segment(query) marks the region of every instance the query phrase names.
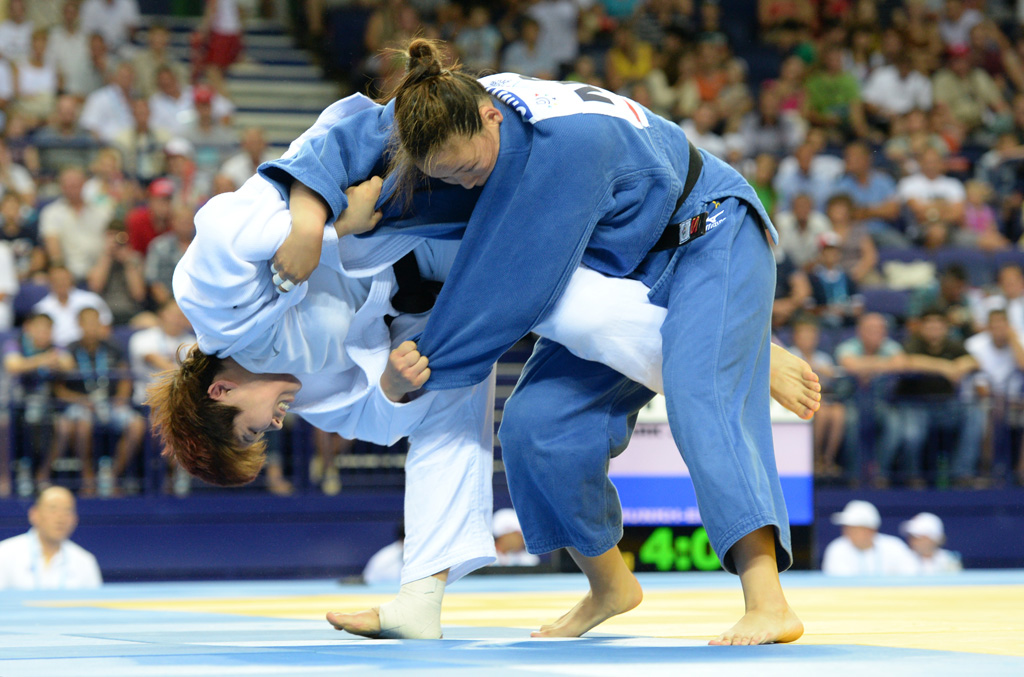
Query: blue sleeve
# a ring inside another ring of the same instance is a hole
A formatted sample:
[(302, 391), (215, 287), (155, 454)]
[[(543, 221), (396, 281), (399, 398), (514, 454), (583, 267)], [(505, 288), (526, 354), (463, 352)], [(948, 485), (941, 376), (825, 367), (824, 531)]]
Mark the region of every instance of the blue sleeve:
[(319, 195), (329, 207), (328, 222), (333, 223), (347, 207), (346, 189), (377, 175), (383, 176), (385, 168), (384, 157), (392, 127), (393, 106), (383, 107), (377, 106), (341, 119), (321, 136), (310, 139), (292, 156), (264, 163), (258, 169), (260, 175), (272, 183), (287, 203), (292, 182), (299, 181)]
[[(502, 155), (484, 187), (451, 270), (418, 343), (420, 351), (430, 359), (431, 377), (425, 387), (437, 390), (468, 386), (486, 379), (495, 360), (533, 328), (560, 297), (573, 271), (579, 264), (599, 222), (603, 226), (625, 215), (638, 237), (659, 236), (674, 207), (675, 196), (667, 197), (678, 185), (667, 172), (640, 168), (620, 139), (604, 139), (591, 128), (573, 130), (559, 120), (546, 123), (559, 136), (547, 139), (529, 129), (522, 130), (528, 138), (518, 139), (520, 151), (508, 152), (505, 122), (502, 131)], [(647, 199), (658, 206), (638, 215), (635, 205)]]

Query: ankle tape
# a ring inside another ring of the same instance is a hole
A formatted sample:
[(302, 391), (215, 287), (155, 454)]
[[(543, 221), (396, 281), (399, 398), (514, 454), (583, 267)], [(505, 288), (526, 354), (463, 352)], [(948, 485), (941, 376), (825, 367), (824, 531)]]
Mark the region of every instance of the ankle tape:
[(400, 591), (395, 599), (380, 606), (379, 611), (381, 630), (379, 637), (393, 639), (440, 639), (442, 635), (440, 620), (441, 609), (446, 582), (431, 576), (401, 586)]

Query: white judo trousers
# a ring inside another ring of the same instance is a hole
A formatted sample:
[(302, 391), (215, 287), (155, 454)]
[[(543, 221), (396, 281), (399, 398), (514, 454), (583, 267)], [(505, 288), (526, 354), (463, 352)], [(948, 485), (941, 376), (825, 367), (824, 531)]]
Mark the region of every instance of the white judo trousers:
[[(494, 376), (472, 388), (429, 392), (405, 405), (389, 402), (378, 385), (392, 347), (421, 329), (427, 316), (399, 316), (389, 303), (396, 285), (391, 265), (414, 248), (424, 278), (443, 281), (454, 258), (458, 243), (425, 241), (417, 237), (394, 235), (366, 239), (347, 237), (339, 241), (333, 228), (325, 228), (321, 264), (308, 281), (286, 294), (277, 293), (271, 281), (270, 262), (291, 229), (287, 205), (272, 185), (256, 175), (237, 191), (212, 198), (196, 216), (196, 237), (174, 272), (174, 295), (193, 325), (202, 351), (233, 359), (254, 373), (292, 373), (303, 383), (291, 410), (319, 428), (387, 446), (409, 436), (406, 470), (404, 585), (449, 568), (449, 583), (496, 558), (490, 524), (492, 504)], [(660, 392), (661, 326), (666, 311), (649, 303), (646, 286), (635, 280), (610, 279), (583, 267), (574, 276), (560, 302), (536, 330), (583, 358), (601, 362)], [(345, 102), (364, 105), (356, 96), (329, 107), (315, 126), (292, 145), (324, 130), (345, 112)], [(389, 330), (384, 315), (398, 316)]]

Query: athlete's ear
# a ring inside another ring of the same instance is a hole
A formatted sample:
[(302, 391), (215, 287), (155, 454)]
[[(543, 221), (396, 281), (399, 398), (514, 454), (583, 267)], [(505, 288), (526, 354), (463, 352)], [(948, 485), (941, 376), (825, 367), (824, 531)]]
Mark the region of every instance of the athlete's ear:
[(210, 398), (216, 401), (222, 401), (229, 392), (239, 386), (237, 383), (230, 381), (221, 379), (213, 382), (208, 389), (208, 394)]
[(495, 125), (501, 123), (503, 119), (503, 115), (501, 111), (489, 102), (482, 104), (479, 108), (480, 114), (485, 126), (489, 124)]

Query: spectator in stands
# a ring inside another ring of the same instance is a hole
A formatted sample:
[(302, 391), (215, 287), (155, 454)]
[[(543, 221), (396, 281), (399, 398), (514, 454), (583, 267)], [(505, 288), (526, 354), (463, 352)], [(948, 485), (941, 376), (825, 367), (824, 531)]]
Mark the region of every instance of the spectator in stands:
[(831, 522), (842, 527), (842, 536), (826, 546), (822, 562), (823, 574), (837, 576), (866, 576), (911, 575), (918, 571), (912, 552), (902, 540), (894, 536), (879, 533), (881, 519), (877, 509), (873, 504), (862, 500), (853, 500), (848, 503), (842, 512), (832, 514)]
[(900, 201), (894, 180), (885, 172), (872, 168), (872, 151), (868, 145), (861, 141), (854, 141), (845, 147), (845, 173), (835, 182), (833, 190), (835, 194), (847, 194), (851, 199), (854, 206), (852, 217), (855, 221), (863, 222), (877, 243), (885, 247), (904, 247), (908, 245), (906, 238), (891, 225), (900, 216)]
[(993, 251), (1011, 248), (1011, 242), (1002, 234), (995, 209), (992, 205), (993, 197), (992, 186), (983, 181), (975, 179), (967, 182), (965, 186), (965, 202), (963, 220), (959, 225), (958, 237), (953, 237), (954, 241), (964, 242), (984, 251)]
[(805, 85), (807, 65), (800, 56), (794, 55), (786, 58), (782, 63), (779, 76), (777, 79), (765, 83), (767, 87), (772, 89), (778, 96), (783, 113), (787, 113), (802, 116), (806, 101), (806, 94)]
[(28, 56), (17, 63), (18, 110), (28, 118), (32, 127), (35, 127), (48, 118), (53, 111), (59, 86), (57, 70), (53, 63), (46, 61), (47, 33), (46, 29), (38, 29), (32, 33), (30, 52)]
[[(101, 321), (99, 311), (93, 308), (83, 308), (78, 315), (81, 338), (66, 348), (75, 363), (75, 375), (61, 376), (55, 385), (55, 397), (68, 405), (63, 418), (73, 426), (72, 436), (82, 467), (81, 471), (82, 481), (80, 495), (87, 496), (94, 495), (98, 489), (92, 457), (93, 430), (97, 425), (110, 428), (119, 434), (112, 471), (114, 478), (119, 477), (141, 447), (146, 429), (145, 419), (130, 405), (133, 385), (125, 358), (118, 348), (104, 338), (110, 328)], [(117, 487), (99, 487), (101, 495), (109, 496), (118, 493)], [(57, 457), (51, 455), (46, 466), (51, 466)]]
[(112, 322), (112, 315), (106, 303), (98, 294), (75, 287), (71, 273), (68, 269), (59, 265), (51, 265), (49, 272), (50, 293), (38, 302), (33, 309), (34, 313), (47, 315), (53, 320), (52, 339), (54, 344), (62, 349), (81, 338), (81, 329), (78, 322), (79, 313), (86, 308), (97, 309), (103, 326), (109, 326)]
[(714, 131), (720, 122), (716, 106), (711, 103), (705, 102), (700, 104), (694, 112), (692, 118), (682, 121), (680, 125), (689, 140), (696, 146), (705, 150), (721, 159), (727, 159), (727, 147), (725, 139)]
[[(67, 437), (61, 438), (57, 431), (66, 432), (67, 423), (62, 423), (62, 416), (53, 416), (53, 378), (56, 373), (73, 369), (75, 364), (67, 352), (55, 346), (53, 342), (53, 320), (45, 314), (34, 314), (25, 319), (20, 336), (11, 339), (4, 345), (3, 370), (20, 381), (22, 396), (18, 410), (21, 415), (15, 425), (22, 425), (29, 442), (26, 450), (42, 450), (45, 445), (45, 429), (51, 426), (55, 432), (51, 444), (62, 450), (67, 445)], [(49, 479), (49, 468), (38, 467), (36, 475), (37, 483)]]
[(34, 202), (36, 186), (31, 174), (24, 166), (15, 163), (4, 140), (0, 137), (0, 197), (9, 192), (19, 195), (27, 203)]
[(140, 254), (145, 255), (153, 239), (169, 230), (171, 203), (175, 193), (175, 186), (171, 180), (164, 178), (159, 178), (152, 182), (147, 189), (147, 203), (143, 206), (136, 207), (127, 214), (126, 223), (129, 245)]
[[(888, 323), (885, 317), (878, 313), (865, 313), (858, 319), (856, 335), (840, 344), (835, 351), (837, 363), (848, 373), (856, 377), (863, 386), (870, 386), (876, 378), (903, 368), (905, 361), (902, 346), (888, 336)], [(865, 402), (858, 406), (856, 413), (858, 420), (874, 420), (880, 428), (878, 445), (887, 444), (899, 447), (900, 432), (897, 426), (898, 422), (886, 415), (889, 408)], [(855, 483), (860, 473), (861, 450), (848, 448), (846, 472)]]
[(754, 157), (763, 153), (779, 156), (787, 154), (795, 150), (803, 138), (803, 130), (794, 115), (783, 115), (778, 91), (774, 88), (762, 88), (758, 98), (758, 108), (744, 116), (739, 130), (747, 156)]
[(149, 97), (149, 101), (151, 114), (150, 123), (154, 128), (161, 129), (172, 135), (179, 134), (190, 119), (194, 110), (194, 103), (189, 97), (182, 86), (182, 81), (177, 75), (174, 69), (166, 64), (157, 68), (155, 77), (156, 85), (156, 91)]
[(539, 556), (527, 552), (521, 527), (517, 515), (511, 507), (494, 511), (492, 524), (497, 558), (495, 565), (500, 566), (535, 566), (540, 563)]
[(405, 538), (404, 525), (400, 523), (396, 526), (395, 541), (377, 551), (367, 562), (362, 573), (363, 582), (369, 585), (400, 583), (401, 578), (401, 572), (403, 565), (404, 542)]
[(147, 298), (147, 287), (143, 269), (143, 257), (130, 246), (123, 221), (114, 219), (105, 235), (105, 247), (97, 263), (89, 273), (87, 279), (88, 288), (102, 297), (112, 312), (113, 324), (118, 326), (152, 322), (152, 316), (147, 312), (148, 318), (142, 315)]
[(54, 173), (65, 167), (76, 166), (86, 166), (96, 143), (91, 135), (79, 126), (79, 105), (77, 99), (69, 94), (59, 96), (49, 123), (36, 131), (33, 140), (40, 152), (41, 167), (47, 172)]
[(197, 75), (211, 67), (222, 73), (228, 69), (238, 58), (242, 51), (243, 23), (243, 14), (239, 0), (206, 0), (202, 19), (193, 38), (193, 44), (199, 46), (201, 57), (195, 65)]
[(725, 69), (729, 59), (729, 54), (725, 36), (719, 33), (705, 33), (699, 35), (696, 54), (697, 58), (697, 68), (695, 77), (699, 92), (702, 101), (713, 103), (717, 102), (718, 97), (727, 80)]
[(995, 129), (1000, 125), (1008, 125), (1011, 111), (993, 79), (983, 69), (973, 66), (969, 47), (963, 45), (949, 48), (947, 66), (936, 73), (932, 78), (934, 101), (946, 105), (955, 119), (966, 127), (970, 133), (988, 127)]
[(86, 33), (99, 33), (112, 51), (118, 52), (130, 42), (140, 23), (140, 14), (136, 0), (86, 0), (82, 5), (81, 14), (82, 26)]
[(774, 214), (778, 197), (773, 184), (776, 175), (778, 164), (775, 156), (769, 153), (760, 153), (754, 159), (752, 176), (748, 174), (747, 178), (769, 215)]
[(459, 52), (463, 63), (472, 72), (479, 72), (493, 70), (497, 67), (500, 50), (502, 42), (500, 33), (491, 23), (490, 9), (483, 5), (476, 5), (470, 9), (467, 25), (460, 30), (455, 40), (455, 45)]
[(134, 124), (132, 128), (121, 133), (115, 142), (123, 154), (125, 173), (143, 183), (149, 183), (164, 173), (165, 154), (164, 147), (171, 137), (165, 129), (157, 129), (150, 124), (151, 118), (148, 100), (144, 98), (136, 98), (132, 103), (132, 109)]
[(102, 583), (102, 577), (95, 556), (69, 540), (78, 523), (74, 496), (64, 487), (50, 487), (40, 494), (27, 514), (32, 528), (26, 533), (0, 542), (0, 590), (33, 590), (98, 588)]
[(838, 239), (838, 245), (841, 253), (840, 265), (855, 284), (860, 285), (871, 282), (877, 275), (876, 267), (878, 259), (878, 253), (873, 241), (864, 225), (852, 219), (853, 203), (847, 194), (836, 194), (827, 201), (825, 211), (833, 232)]
[(942, 136), (930, 130), (928, 114), (919, 110), (914, 110), (895, 120), (892, 127), (890, 137), (884, 146), (884, 155), (906, 175), (916, 173), (919, 169), (918, 159), (925, 149), (930, 148), (936, 150), (943, 158), (950, 153), (950, 147)]
[(1011, 326), (1015, 331), (1024, 332), (1024, 271), (1016, 264), (1009, 263), (1002, 266), (997, 273), (997, 280), (998, 292), (983, 299), (976, 300), (974, 304), (974, 317), (975, 325), (979, 327), (985, 326), (989, 314), (992, 310), (999, 309), (1005, 310)]
[(229, 177), (236, 186), (240, 186), (256, 173), (256, 169), (262, 163), (279, 157), (279, 153), (268, 147), (263, 131), (260, 127), (249, 127), (242, 132), (241, 139), (241, 151), (224, 162), (220, 169), (220, 173)]
[[(15, 83), (14, 71), (10, 62), (0, 53), (0, 111), (4, 110), (15, 96), (14, 81)], [(0, 123), (5, 119), (0, 114)]]
[(87, 33), (82, 30), (79, 20), (79, 3), (75, 0), (65, 0), (62, 9), (62, 20), (60, 24), (49, 29), (47, 49), (47, 60), (56, 67), (60, 86), (60, 91), (75, 96), (84, 96), (89, 93), (86, 82), (91, 79), (89, 73), (91, 56), (90, 51), (90, 41)]
[(800, 29), (809, 30), (817, 24), (817, 17), (814, 5), (810, 0), (758, 0), (757, 6), (758, 16), (758, 24), (765, 41), (771, 43), (789, 44), (791, 40), (786, 34)]
[[(906, 484), (914, 489), (925, 486), (923, 474), (923, 453), (930, 433), (940, 430), (955, 437), (956, 441), (952, 456), (950, 470), (954, 485), (963, 488), (972, 486), (975, 480), (984, 426), (983, 413), (976, 402), (963, 400), (958, 394), (960, 383), (966, 375), (978, 368), (978, 362), (965, 351), (963, 343), (950, 337), (949, 324), (941, 309), (927, 309), (919, 320), (919, 328), (904, 345), (906, 355), (905, 368), (912, 373), (900, 378), (894, 391), (895, 405), (890, 408), (890, 414), (898, 423), (907, 458)], [(875, 485), (881, 489), (889, 484), (885, 474), (894, 459), (897, 445), (879, 444), (878, 451), (879, 476)]]
[(15, 63), (28, 57), (30, 53), (31, 38), (34, 28), (33, 24), (26, 15), (26, 0), (9, 0), (7, 7), (7, 19), (0, 23), (0, 53), (9, 60)]
[[(754, 107), (753, 95), (747, 81), (747, 66), (741, 59), (730, 59), (725, 66), (725, 83), (718, 95), (716, 101), (720, 114), (724, 121), (727, 132), (735, 135), (743, 119)], [(742, 157), (746, 156), (748, 151), (743, 147)], [(739, 148), (743, 146), (741, 142), (736, 144)]]
[[(989, 184), (993, 189), (996, 195), (1001, 197), (1000, 212), (1004, 213), (1011, 212), (1020, 207), (1021, 199), (1019, 188), (1021, 167), (1024, 166), (1024, 144), (1020, 143), (1015, 134), (1010, 132), (999, 135), (991, 149), (984, 154), (975, 165), (975, 171), (977, 178)], [(1017, 98), (1014, 105), (1018, 107), (1017, 100), (1021, 101), (1021, 108), (1024, 109), (1024, 99)]]
[(133, 185), (124, 178), (121, 152), (115, 147), (110, 146), (99, 149), (90, 165), (91, 176), (83, 186), (83, 198), (88, 203), (103, 206), (116, 212), (126, 204), (133, 202)]
[(798, 194), (812, 195), (816, 209), (822, 209), (831, 191), (831, 178), (813, 164), (817, 158), (818, 147), (812, 140), (807, 140), (797, 148), (791, 162), (787, 157), (780, 165), (775, 181), (775, 188), (779, 195), (778, 209), (789, 209), (793, 198)]
[(40, 213), (40, 231), (50, 262), (66, 265), (76, 280), (83, 280), (99, 259), (104, 245), (104, 234), (113, 216), (112, 207), (87, 203), (82, 195), (86, 176), (80, 168), (70, 167), (60, 172), (59, 179), (62, 196), (42, 209)]
[(605, 59), (605, 75), (609, 88), (614, 91), (622, 89), (633, 83), (644, 80), (654, 66), (654, 49), (650, 44), (637, 39), (631, 25), (623, 24), (616, 29), (613, 36), (613, 44), (606, 54)]
[(520, 38), (506, 47), (502, 55), (501, 64), (502, 70), (545, 79), (554, 79), (558, 72), (558, 65), (551, 54), (542, 51), (538, 42), (540, 30), (538, 22), (530, 17), (525, 17), (522, 21), (520, 32)]
[(928, 77), (915, 69), (910, 55), (904, 52), (897, 57), (895, 64), (882, 66), (874, 70), (869, 77), (864, 87), (863, 94), (866, 111), (870, 118), (883, 124), (885, 129), (890, 129), (894, 119), (915, 110), (928, 111), (932, 105), (932, 86)]
[(132, 401), (135, 406), (142, 407), (147, 397), (146, 390), (158, 372), (174, 368), (186, 356), (188, 348), (196, 341), (191, 326), (175, 301), (171, 299), (161, 305), (157, 312), (157, 322), (154, 326), (134, 332), (128, 342), (128, 357), (134, 381)]
[(812, 196), (804, 192), (793, 197), (791, 210), (779, 213), (773, 219), (779, 234), (779, 245), (786, 253), (788, 259), (801, 269), (807, 271), (817, 262), (821, 249), (821, 236), (832, 232), (831, 225), (825, 215), (815, 210)]
[[(994, 309), (989, 313), (987, 329), (972, 336), (965, 341), (965, 349), (978, 362), (980, 373), (975, 381), (982, 398), (982, 404), (989, 417), (989, 429), (993, 431), (989, 441), (992, 447), (990, 455), (992, 479), (998, 487), (1008, 475), (1012, 464), (1010, 442), (1007, 437), (1004, 444), (997, 444), (994, 439), (994, 431), (1004, 429), (1015, 423), (1016, 414), (1021, 408), (1022, 387), (1024, 383), (1024, 334), (1012, 328), (1003, 309)], [(1024, 485), (1024, 465), (1017, 470), (1017, 482)]]
[(14, 319), (14, 312), (13, 301), (20, 288), (14, 254), (12, 248), (6, 241), (0, 240), (0, 332), (6, 332), (12, 328)]
[(172, 281), (174, 269), (193, 239), (195, 232), (193, 209), (184, 203), (177, 203), (171, 206), (170, 219), (170, 230), (152, 241), (146, 256), (146, 278), (151, 296), (156, 303), (161, 305), (172, 298)]
[(131, 109), (131, 102), (133, 95), (134, 71), (130, 62), (121, 62), (116, 67), (109, 84), (94, 91), (87, 96), (80, 118), (80, 125), (105, 143), (114, 143), (118, 136), (133, 127), (133, 119)]
[(917, 563), (917, 573), (926, 575), (959, 573), (963, 568), (959, 555), (941, 547), (946, 541), (942, 520), (932, 513), (922, 512), (900, 525), (900, 533), (906, 538)]
[(903, 178), (897, 186), (897, 194), (906, 211), (917, 238), (923, 240), (929, 226), (948, 228), (949, 224), (961, 223), (963, 219), (966, 195), (963, 184), (957, 179), (944, 174), (942, 157), (936, 150), (927, 147), (922, 153), (919, 160), (921, 168), (920, 172)]
[(21, 199), (15, 193), (7, 193), (0, 200), (0, 242), (4, 242), (10, 247), (14, 260), (14, 269), (20, 282), (29, 281), (39, 276), (45, 271), (46, 257), (40, 243), (36, 226), (29, 217), (31, 210), (23, 206)]
[(199, 204), (204, 196), (203, 192), (206, 187), (206, 182), (210, 177), (199, 175), (194, 159), (195, 155), (195, 150), (191, 142), (185, 138), (177, 137), (171, 139), (165, 146), (166, 179), (173, 185), (176, 198), (181, 201), (191, 205)]
[(775, 255), (777, 266), (777, 280), (772, 313), (772, 328), (786, 326), (789, 322), (807, 303), (811, 298), (812, 290), (807, 275), (794, 264), (787, 256), (784, 250), (776, 248)]
[(582, 4), (576, 0), (539, 0), (526, 9), (528, 15), (538, 22), (540, 29), (539, 42), (541, 49), (552, 56), (556, 63), (563, 67), (573, 63), (579, 54), (579, 15)]
[(188, 77), (188, 70), (169, 52), (170, 40), (170, 31), (163, 25), (153, 25), (148, 28), (147, 39), (148, 47), (138, 52), (133, 59), (137, 84), (140, 95), (148, 98), (157, 92), (157, 74), (160, 69), (165, 67), (171, 70), (179, 82), (186, 81)]
[(1021, 92), (1024, 87), (1024, 69), (1014, 50), (1013, 44), (1001, 30), (996, 22), (986, 18), (970, 30), (970, 48), (975, 55), (978, 63), (993, 79), (1002, 91), (1016, 90)]
[(846, 431), (846, 412), (845, 405), (835, 398), (834, 385), (836, 374), (836, 366), (832, 357), (826, 352), (819, 349), (820, 329), (818, 322), (810, 315), (803, 314), (798, 316), (793, 325), (792, 345), (789, 350), (806, 361), (820, 378), (823, 395), (820, 408), (815, 413), (813, 421), (814, 452), (815, 458), (815, 476), (834, 478), (841, 476), (842, 472), (836, 462)]
[(214, 113), (214, 102), (215, 92), (207, 86), (201, 85), (193, 89), (194, 108), (196, 115), (193, 121), (182, 128), (182, 137), (192, 144), (194, 151), (193, 157), (197, 172), (197, 180), (203, 184), (203, 190), (207, 189), (213, 177), (232, 151), (238, 146), (238, 136), (235, 130), (218, 119)]
[(842, 254), (839, 237), (829, 231), (819, 236), (820, 253), (816, 264), (811, 270), (808, 276), (811, 284), (814, 303), (814, 311), (824, 325), (833, 328), (852, 325), (863, 309), (863, 303), (858, 291), (856, 284), (842, 267)]
[[(915, 290), (910, 299), (909, 314), (913, 318), (922, 316), (926, 309), (935, 308), (942, 310), (946, 317), (953, 337), (962, 340), (974, 333), (974, 325), (971, 309), (973, 303), (971, 299), (972, 292), (968, 283), (967, 274), (963, 266), (958, 264), (951, 264), (942, 271), (937, 281), (931, 285)], [(907, 322), (911, 329), (915, 329), (914, 321)]]
[(984, 21), (984, 17), (979, 10), (971, 8), (965, 8), (963, 0), (945, 0), (944, 14), (939, 23), (939, 32), (944, 45), (948, 49), (969, 46), (971, 29)]
[(820, 70), (808, 78), (806, 85), (807, 98), (805, 108), (805, 116), (810, 123), (814, 125), (827, 127), (836, 141), (844, 141), (852, 137), (867, 138), (872, 135), (867, 123), (859, 86), (856, 77), (843, 69), (843, 56), (841, 48), (837, 45), (827, 45), (822, 49)]

